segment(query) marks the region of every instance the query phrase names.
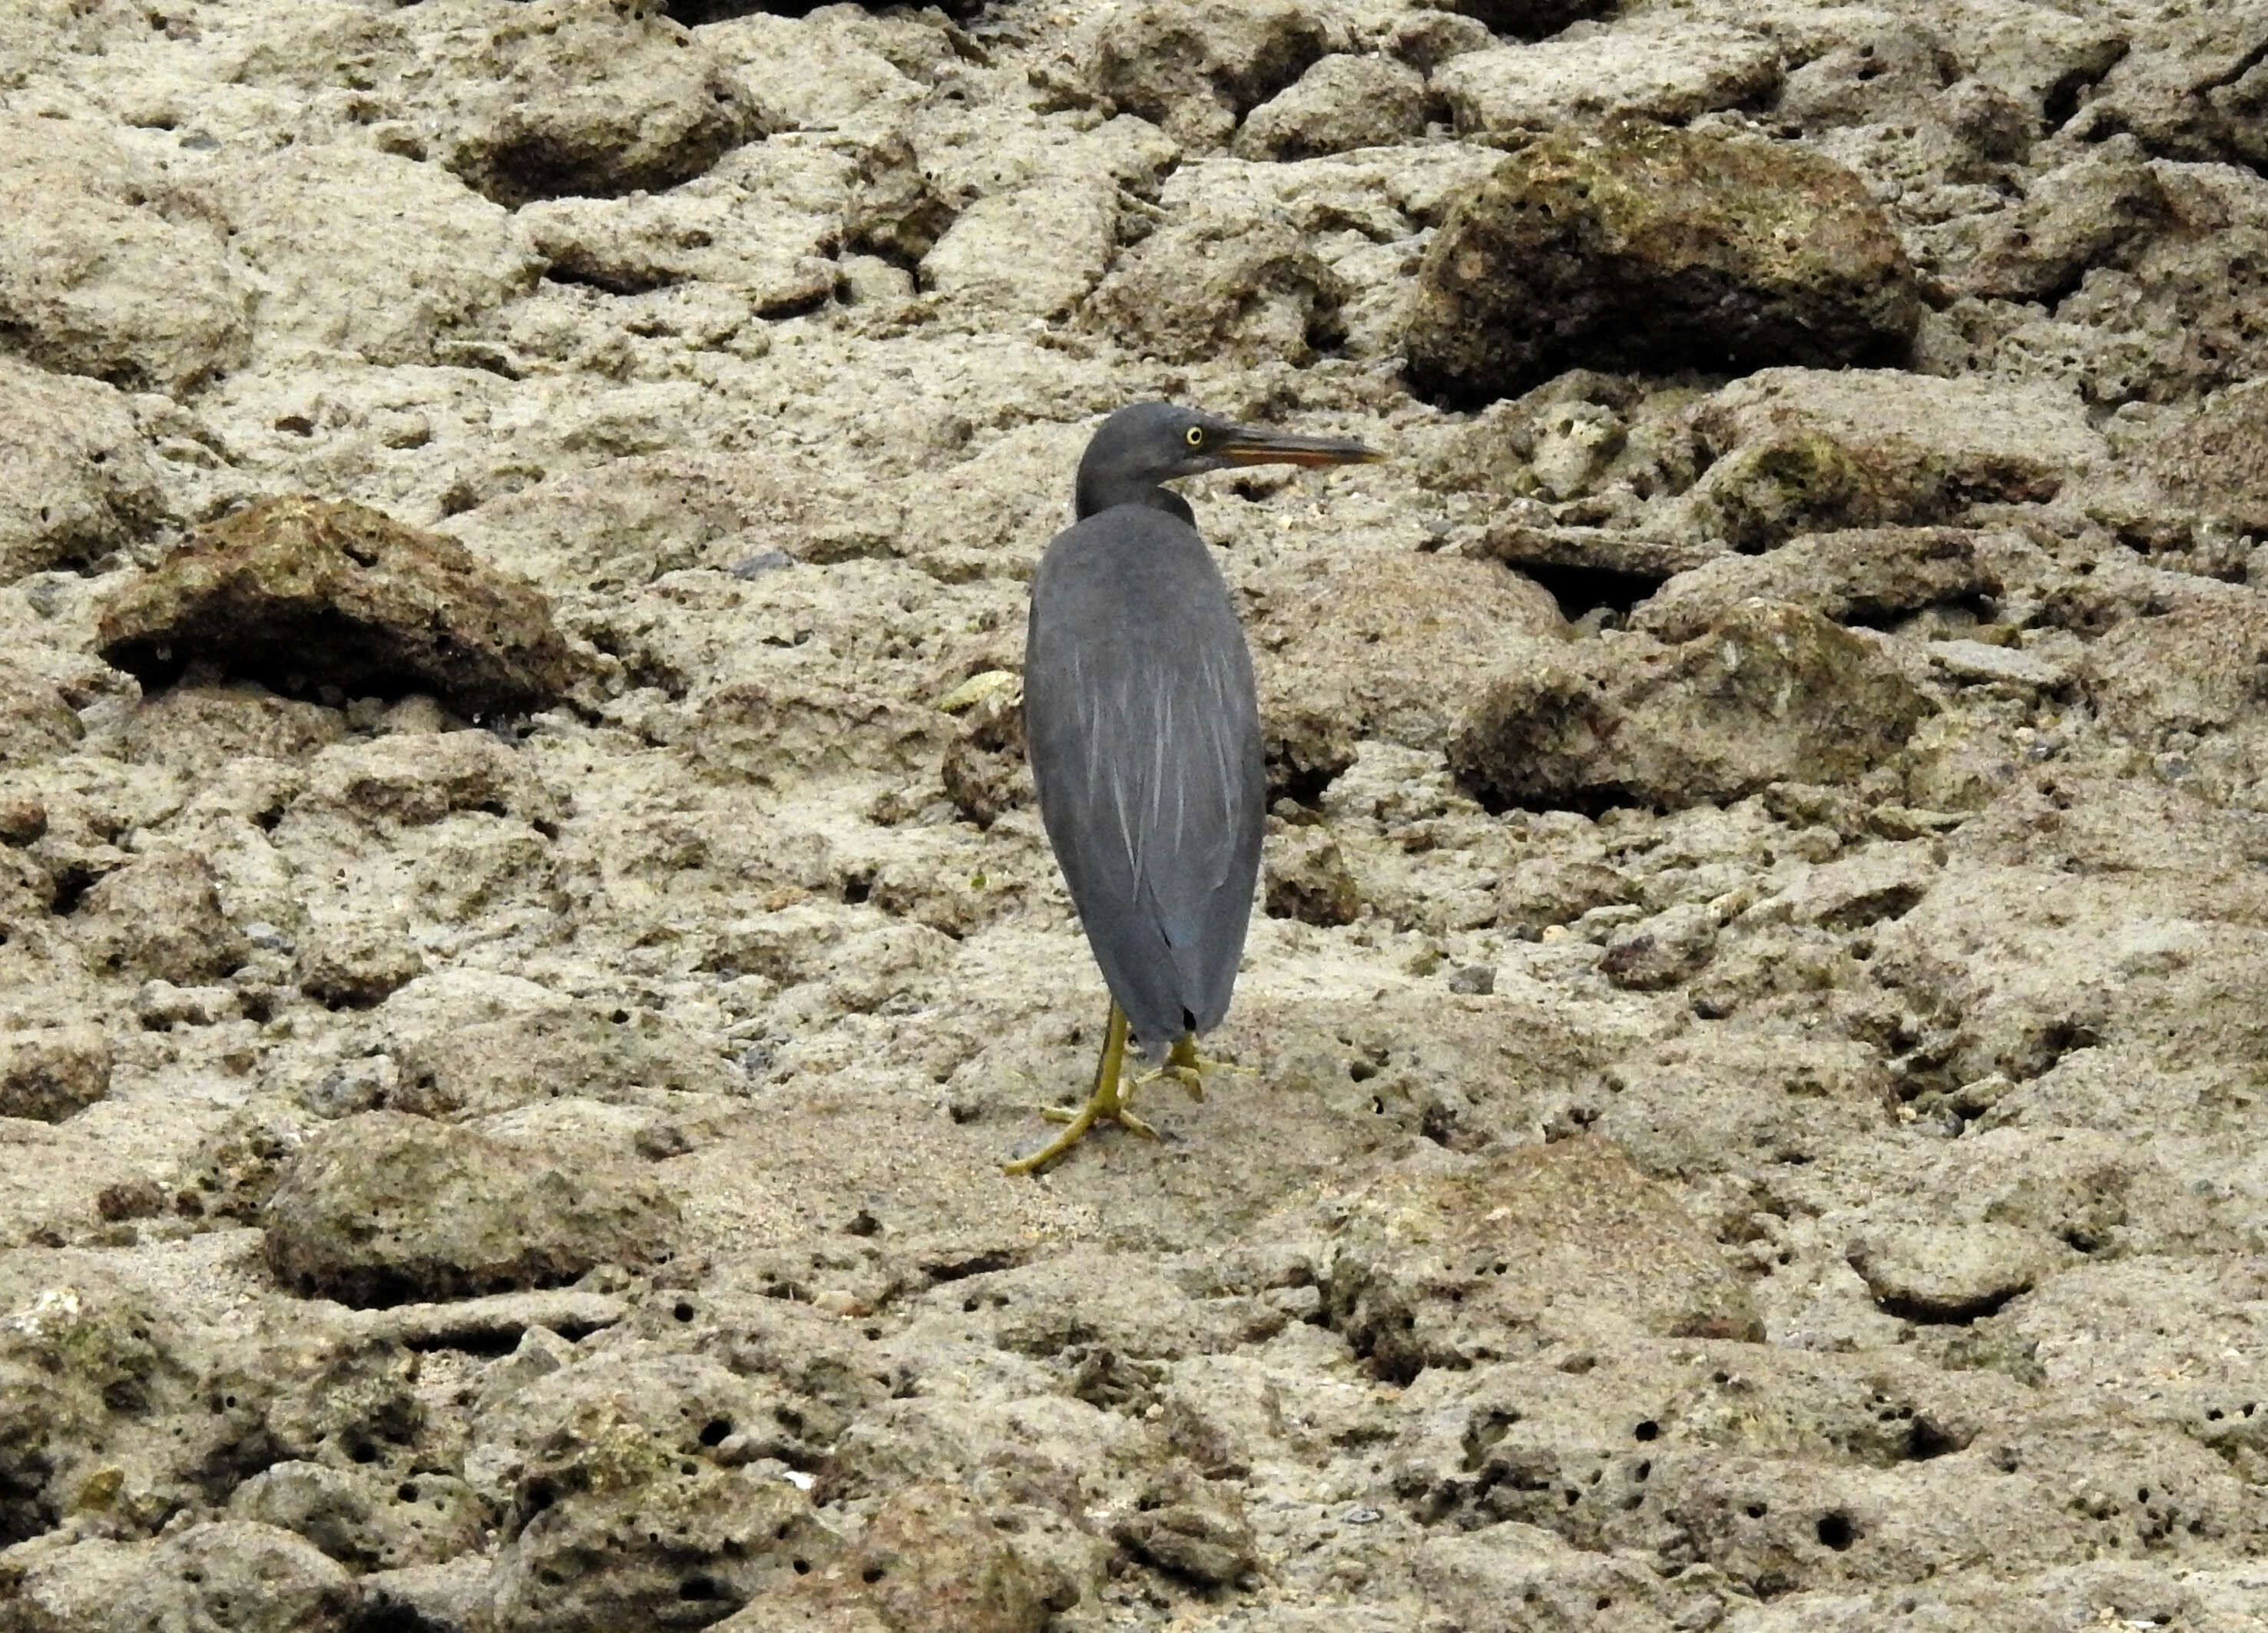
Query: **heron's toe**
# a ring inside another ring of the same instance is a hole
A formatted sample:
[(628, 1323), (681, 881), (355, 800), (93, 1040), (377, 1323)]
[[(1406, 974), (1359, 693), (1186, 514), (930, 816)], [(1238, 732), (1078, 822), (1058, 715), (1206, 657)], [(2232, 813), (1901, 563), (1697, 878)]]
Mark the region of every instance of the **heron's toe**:
[(1040, 1114), (1049, 1121), (1064, 1124), (1064, 1131), (1035, 1154), (1003, 1165), (1003, 1172), (1012, 1176), (1035, 1173), (1062, 1157), (1087, 1136), (1099, 1122), (1112, 1122), (1139, 1136), (1154, 1140), (1159, 1137), (1157, 1131), (1130, 1111), (1131, 1089), (1113, 1087), (1109, 1092), (1098, 1090), (1083, 1107), (1043, 1107)]
[(1232, 1063), (1199, 1056), (1193, 1034), (1185, 1033), (1171, 1045), (1166, 1064), (1137, 1079), (1137, 1086), (1165, 1078), (1180, 1085), (1195, 1101), (1203, 1101), (1205, 1076), (1217, 1072), (1250, 1073), (1251, 1069)]

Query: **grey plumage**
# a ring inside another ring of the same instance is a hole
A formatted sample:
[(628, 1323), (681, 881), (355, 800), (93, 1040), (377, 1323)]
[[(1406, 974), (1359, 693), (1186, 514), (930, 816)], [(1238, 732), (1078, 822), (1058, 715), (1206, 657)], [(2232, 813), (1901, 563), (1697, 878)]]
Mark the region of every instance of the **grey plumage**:
[(1034, 585), (1025, 670), (1026, 728), (1042, 820), (1104, 978), (1145, 1051), (1159, 1058), (1182, 1033), (1209, 1031), (1226, 1015), (1247, 930), (1264, 825), (1265, 784), (1256, 688), (1248, 653), (1219, 570), (1193, 526), (1154, 508), (1118, 505), (1076, 525), (1053, 541)]
[(1103, 977), (1145, 1051), (1161, 1059), (1177, 1039), (1211, 1029), (1226, 1016), (1243, 947), (1259, 860), (1267, 797), (1253, 666), (1225, 583), (1184, 500), (1159, 483), (1229, 466), (1276, 462), (1327, 466), (1378, 458), (1358, 442), (1256, 430), (1166, 403), (1145, 403), (1119, 410), (1097, 431), (1079, 465), (1076, 521), (1051, 542), (1033, 585), (1025, 668), (1026, 736), (1043, 821)]

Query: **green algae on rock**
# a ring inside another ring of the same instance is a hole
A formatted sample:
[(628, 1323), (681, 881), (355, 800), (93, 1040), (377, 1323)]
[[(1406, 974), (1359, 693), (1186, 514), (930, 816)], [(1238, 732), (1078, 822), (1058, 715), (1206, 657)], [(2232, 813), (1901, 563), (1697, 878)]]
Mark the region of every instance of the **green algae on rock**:
[(1465, 406), (1518, 394), (1567, 368), (1748, 370), (1781, 363), (1823, 366), (1897, 361), (1920, 321), (1921, 304), (1912, 268), (1889, 221), (1852, 173), (1827, 158), (1786, 144), (1724, 138), (1634, 121), (1614, 121), (1597, 132), (1548, 135), (1512, 155), (1453, 207), (1425, 258), (1405, 348), (1409, 381), (1418, 394)]
[(1754, 600), (1741, 603), (1695, 639), (1668, 648), (1638, 636), (1582, 645), (1536, 644), (1490, 688), (1447, 750), (1457, 777), (1490, 807), (1649, 805), (1669, 810), (1755, 793), (1773, 782), (1850, 782), (1896, 753), (1932, 704), (1874, 644), (1796, 604)]
[(296, 690), (330, 685), (351, 695), (429, 691), (446, 706), (476, 717), (536, 710), (556, 702), (573, 682), (577, 665), (540, 591), (489, 568), (453, 539), (405, 526), (368, 507), (299, 496), (266, 500), (202, 530), (191, 542), (115, 591), (101, 612), (99, 636), (102, 657), (154, 688), (195, 661)]

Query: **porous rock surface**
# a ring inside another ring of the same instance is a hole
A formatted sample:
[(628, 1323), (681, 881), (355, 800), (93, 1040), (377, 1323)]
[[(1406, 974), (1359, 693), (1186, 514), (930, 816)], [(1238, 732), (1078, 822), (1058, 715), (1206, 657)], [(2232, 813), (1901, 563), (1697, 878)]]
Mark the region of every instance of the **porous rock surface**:
[[(2259, 1063), (2268, 1048), (2268, 555), (2261, 487), (2268, 216), (2254, 11), (2029, 0), (1120, 4), (961, 0), (940, 10), (707, 0), (70, 5), (0, 4), (0, 1633), (207, 1628), (529, 1633), (636, 1627), (979, 1633), (1773, 1633), (2268, 1628), (2268, 1235)], [(1270, 764), (1263, 889), (1206, 1100), (1145, 1090), (1157, 1144), (1103, 1133), (1036, 1181), (997, 1172), (1089, 1078), (1103, 997), (1033, 810), (1017, 704), (1027, 583), (1101, 415), (1145, 396), (1375, 443), (1388, 462), (1328, 475), (1258, 468), (1186, 484), (1254, 643)]]

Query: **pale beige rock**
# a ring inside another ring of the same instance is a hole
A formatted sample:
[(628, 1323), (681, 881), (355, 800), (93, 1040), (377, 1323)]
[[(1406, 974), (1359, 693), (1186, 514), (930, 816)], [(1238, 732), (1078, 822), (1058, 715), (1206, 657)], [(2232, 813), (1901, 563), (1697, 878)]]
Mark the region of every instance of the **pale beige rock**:
[(47, 368), (99, 379), (124, 388), (190, 393), (245, 359), (249, 336), (247, 288), (225, 250), (226, 232), (209, 199), (146, 173), (99, 126), (15, 114), (0, 121), (0, 212), (14, 224), (0, 243), (0, 330), (13, 337), (8, 349)]
[[(0, 1019), (81, 1038), (109, 1090), (57, 1123), (0, 1117), (0, 1600), (79, 1624), (329, 1619), (321, 1594), (346, 1575), (356, 1626), (1102, 1629), (1132, 1617), (1247, 1633), (1876, 1628), (2250, 1627), (2262, 1597), (2258, 1103), (2268, 840), (2251, 622), (2264, 574), (2244, 458), (2268, 229), (2245, 9), (1845, 6), (1289, 0), (1270, 8), (545, 4), (0, 3), (8, 172), (39, 182), (8, 254), (86, 254), (0, 350)], [(1307, 917), (1256, 913), (1204, 1100), (1139, 1088), (1156, 1143), (1107, 1129), (1037, 1181), (995, 1172), (1091, 1083), (1104, 994), (1030, 803), (1009, 685), (960, 714), (939, 702), (1020, 661), (1027, 583), (1101, 416), (1144, 397), (1372, 442), (1388, 460), (1334, 475), (1239, 470), (1183, 484), (1306, 760), (1271, 791), (1270, 879)], [(476, 564), (526, 579), (583, 667), (488, 732), (438, 680), (448, 622), (396, 681), (107, 666), (101, 610), (181, 533), (282, 493), (450, 530)], [(660, 1258), (520, 1257), (512, 1275), (576, 1283), (355, 1312), (282, 1287), (267, 1259), (277, 1180), (411, 1101), (467, 1160), (389, 1200), (351, 1151), (334, 1217), (389, 1242), (543, 1237), (552, 1181), (661, 1197)], [(1603, 232), (1617, 195), (1665, 247), (1521, 238), (1439, 331), (1448, 348), (1566, 337), (1426, 401), (1410, 336), (1472, 189), (1540, 149), (1569, 180), (1508, 196)], [(1567, 776), (1550, 738), (1498, 733), (1485, 788), (1458, 781), (1447, 750), (1498, 670), (1572, 673), (1612, 710), (1539, 691), (1528, 722), (1609, 730)], [(1504, 149), (1449, 136), (1448, 85), (1501, 81)], [(1669, 113), (1619, 147), (1585, 103)], [(226, 974), (133, 967), (229, 939)]]
[(217, 183), (233, 230), (232, 251), (250, 270), (256, 292), (255, 343), (261, 346), (344, 351), (380, 364), (431, 362), (462, 331), (532, 285), (542, 263), (505, 211), (432, 165), (364, 147), (295, 146), (230, 166)]
[(1235, 139), (1234, 151), (1243, 157), (1296, 159), (1352, 149), (1387, 146), (1423, 134), (1428, 104), (1426, 82), (1417, 71), (1387, 58), (1333, 55), (1320, 59), (1290, 87), (1251, 112)]
[(89, 563), (146, 535), (164, 505), (146, 443), (124, 394), (99, 382), (55, 374), (0, 357), (0, 458), (12, 474), (0, 489), (0, 580), (55, 567)]
[(1447, 100), (1461, 136), (1485, 137), (1559, 128), (1572, 121), (1623, 114), (1680, 123), (1713, 109), (1745, 105), (1771, 94), (1781, 78), (1780, 48), (1764, 35), (1716, 23), (1645, 22), (1587, 35), (1461, 55), (1434, 77), (1433, 88)]
[(1228, 4), (1220, 0), (1202, 0), (1197, 6), (1152, 4), (1123, 10), (1104, 24), (1086, 71), (1094, 89), (1126, 110), (1160, 124), (1181, 140), (1216, 143), (1233, 128), (1238, 117), (1292, 82), (1325, 51), (1328, 36), (1322, 22), (1297, 0), (1258, 0), (1257, 4)]
[(1695, 430), (1717, 458), (1689, 501), (1695, 526), (1753, 552), (1798, 533), (1837, 528), (1955, 520), (1970, 504), (2048, 501), (2107, 467), (2110, 452), (2076, 397), (2054, 389), (1980, 380), (1943, 380), (1887, 370), (1838, 371), (1774, 369), (1736, 381), (1697, 408)]
[(107, 1093), (113, 1064), (110, 1048), (99, 1028), (61, 1025), (0, 1033), (0, 1116), (56, 1123)]

